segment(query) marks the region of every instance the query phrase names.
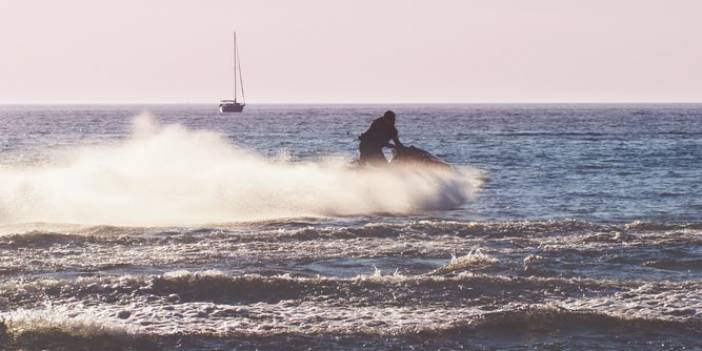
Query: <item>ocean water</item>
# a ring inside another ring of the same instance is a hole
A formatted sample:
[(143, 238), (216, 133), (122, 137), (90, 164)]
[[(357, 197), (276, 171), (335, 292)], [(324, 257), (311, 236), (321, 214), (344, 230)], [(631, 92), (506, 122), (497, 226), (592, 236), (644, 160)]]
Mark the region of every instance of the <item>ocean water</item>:
[[(0, 350), (63, 350), (387, 350), (702, 350), (702, 105), (250, 105), (243, 114), (218, 114), (212, 105), (0, 106)], [(455, 166), (451, 171), (395, 167), (360, 169), (353, 166), (359, 136), (372, 119), (388, 109), (396, 110), (401, 141), (429, 151)]]

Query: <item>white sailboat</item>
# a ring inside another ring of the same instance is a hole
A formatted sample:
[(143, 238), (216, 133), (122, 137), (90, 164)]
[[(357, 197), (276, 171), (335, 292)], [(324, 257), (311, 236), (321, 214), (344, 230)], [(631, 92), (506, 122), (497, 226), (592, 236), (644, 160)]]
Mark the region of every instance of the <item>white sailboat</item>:
[[(233, 56), (234, 66), (233, 64), (234, 78), (234, 100), (221, 100), (219, 106), (219, 110), (221, 113), (234, 112), (242, 112), (245, 105), (244, 89), (243, 84), (243, 80), (238, 52), (236, 32), (234, 32), (233, 39), (233, 44), (234, 49)], [(237, 101), (238, 91), (238, 82), (241, 86), (241, 102)], [(237, 78), (237, 72), (238, 74), (238, 81)]]

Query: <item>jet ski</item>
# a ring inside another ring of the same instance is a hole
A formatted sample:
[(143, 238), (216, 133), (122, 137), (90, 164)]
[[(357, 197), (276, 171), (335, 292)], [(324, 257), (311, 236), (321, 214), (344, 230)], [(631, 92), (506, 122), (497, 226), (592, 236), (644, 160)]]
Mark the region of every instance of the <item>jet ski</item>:
[(448, 170), (452, 168), (451, 165), (425, 150), (414, 146), (406, 146), (404, 147), (396, 147), (392, 150), (394, 155), (391, 160), (389, 165), (398, 166), (416, 166), (416, 165), (433, 167)]

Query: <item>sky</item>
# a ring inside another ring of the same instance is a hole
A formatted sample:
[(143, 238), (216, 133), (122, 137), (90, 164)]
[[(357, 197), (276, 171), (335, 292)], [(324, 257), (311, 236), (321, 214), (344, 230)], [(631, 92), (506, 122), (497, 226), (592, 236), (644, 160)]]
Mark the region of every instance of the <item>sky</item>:
[(237, 30), (247, 103), (462, 103), (537, 102), (702, 102), (702, 0), (379, 0), (140, 0), (0, 0), (0, 102), (9, 103), (213, 103), (232, 96), (232, 31)]

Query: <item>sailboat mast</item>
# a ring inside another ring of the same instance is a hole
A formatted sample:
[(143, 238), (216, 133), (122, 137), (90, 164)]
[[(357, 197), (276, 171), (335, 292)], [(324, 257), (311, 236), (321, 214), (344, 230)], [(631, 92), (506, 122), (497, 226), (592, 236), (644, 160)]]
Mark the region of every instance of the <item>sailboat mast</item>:
[(234, 64), (233, 68), (234, 74), (234, 100), (236, 103), (237, 99), (237, 47), (236, 36), (236, 32), (234, 32), (233, 35), (233, 50)]
[(238, 48), (237, 46), (237, 51), (236, 53), (238, 65), (239, 84), (241, 85), (242, 97), (242, 102), (245, 103), (245, 97), (243, 79), (243, 75), (241, 69), (241, 61), (239, 57)]

